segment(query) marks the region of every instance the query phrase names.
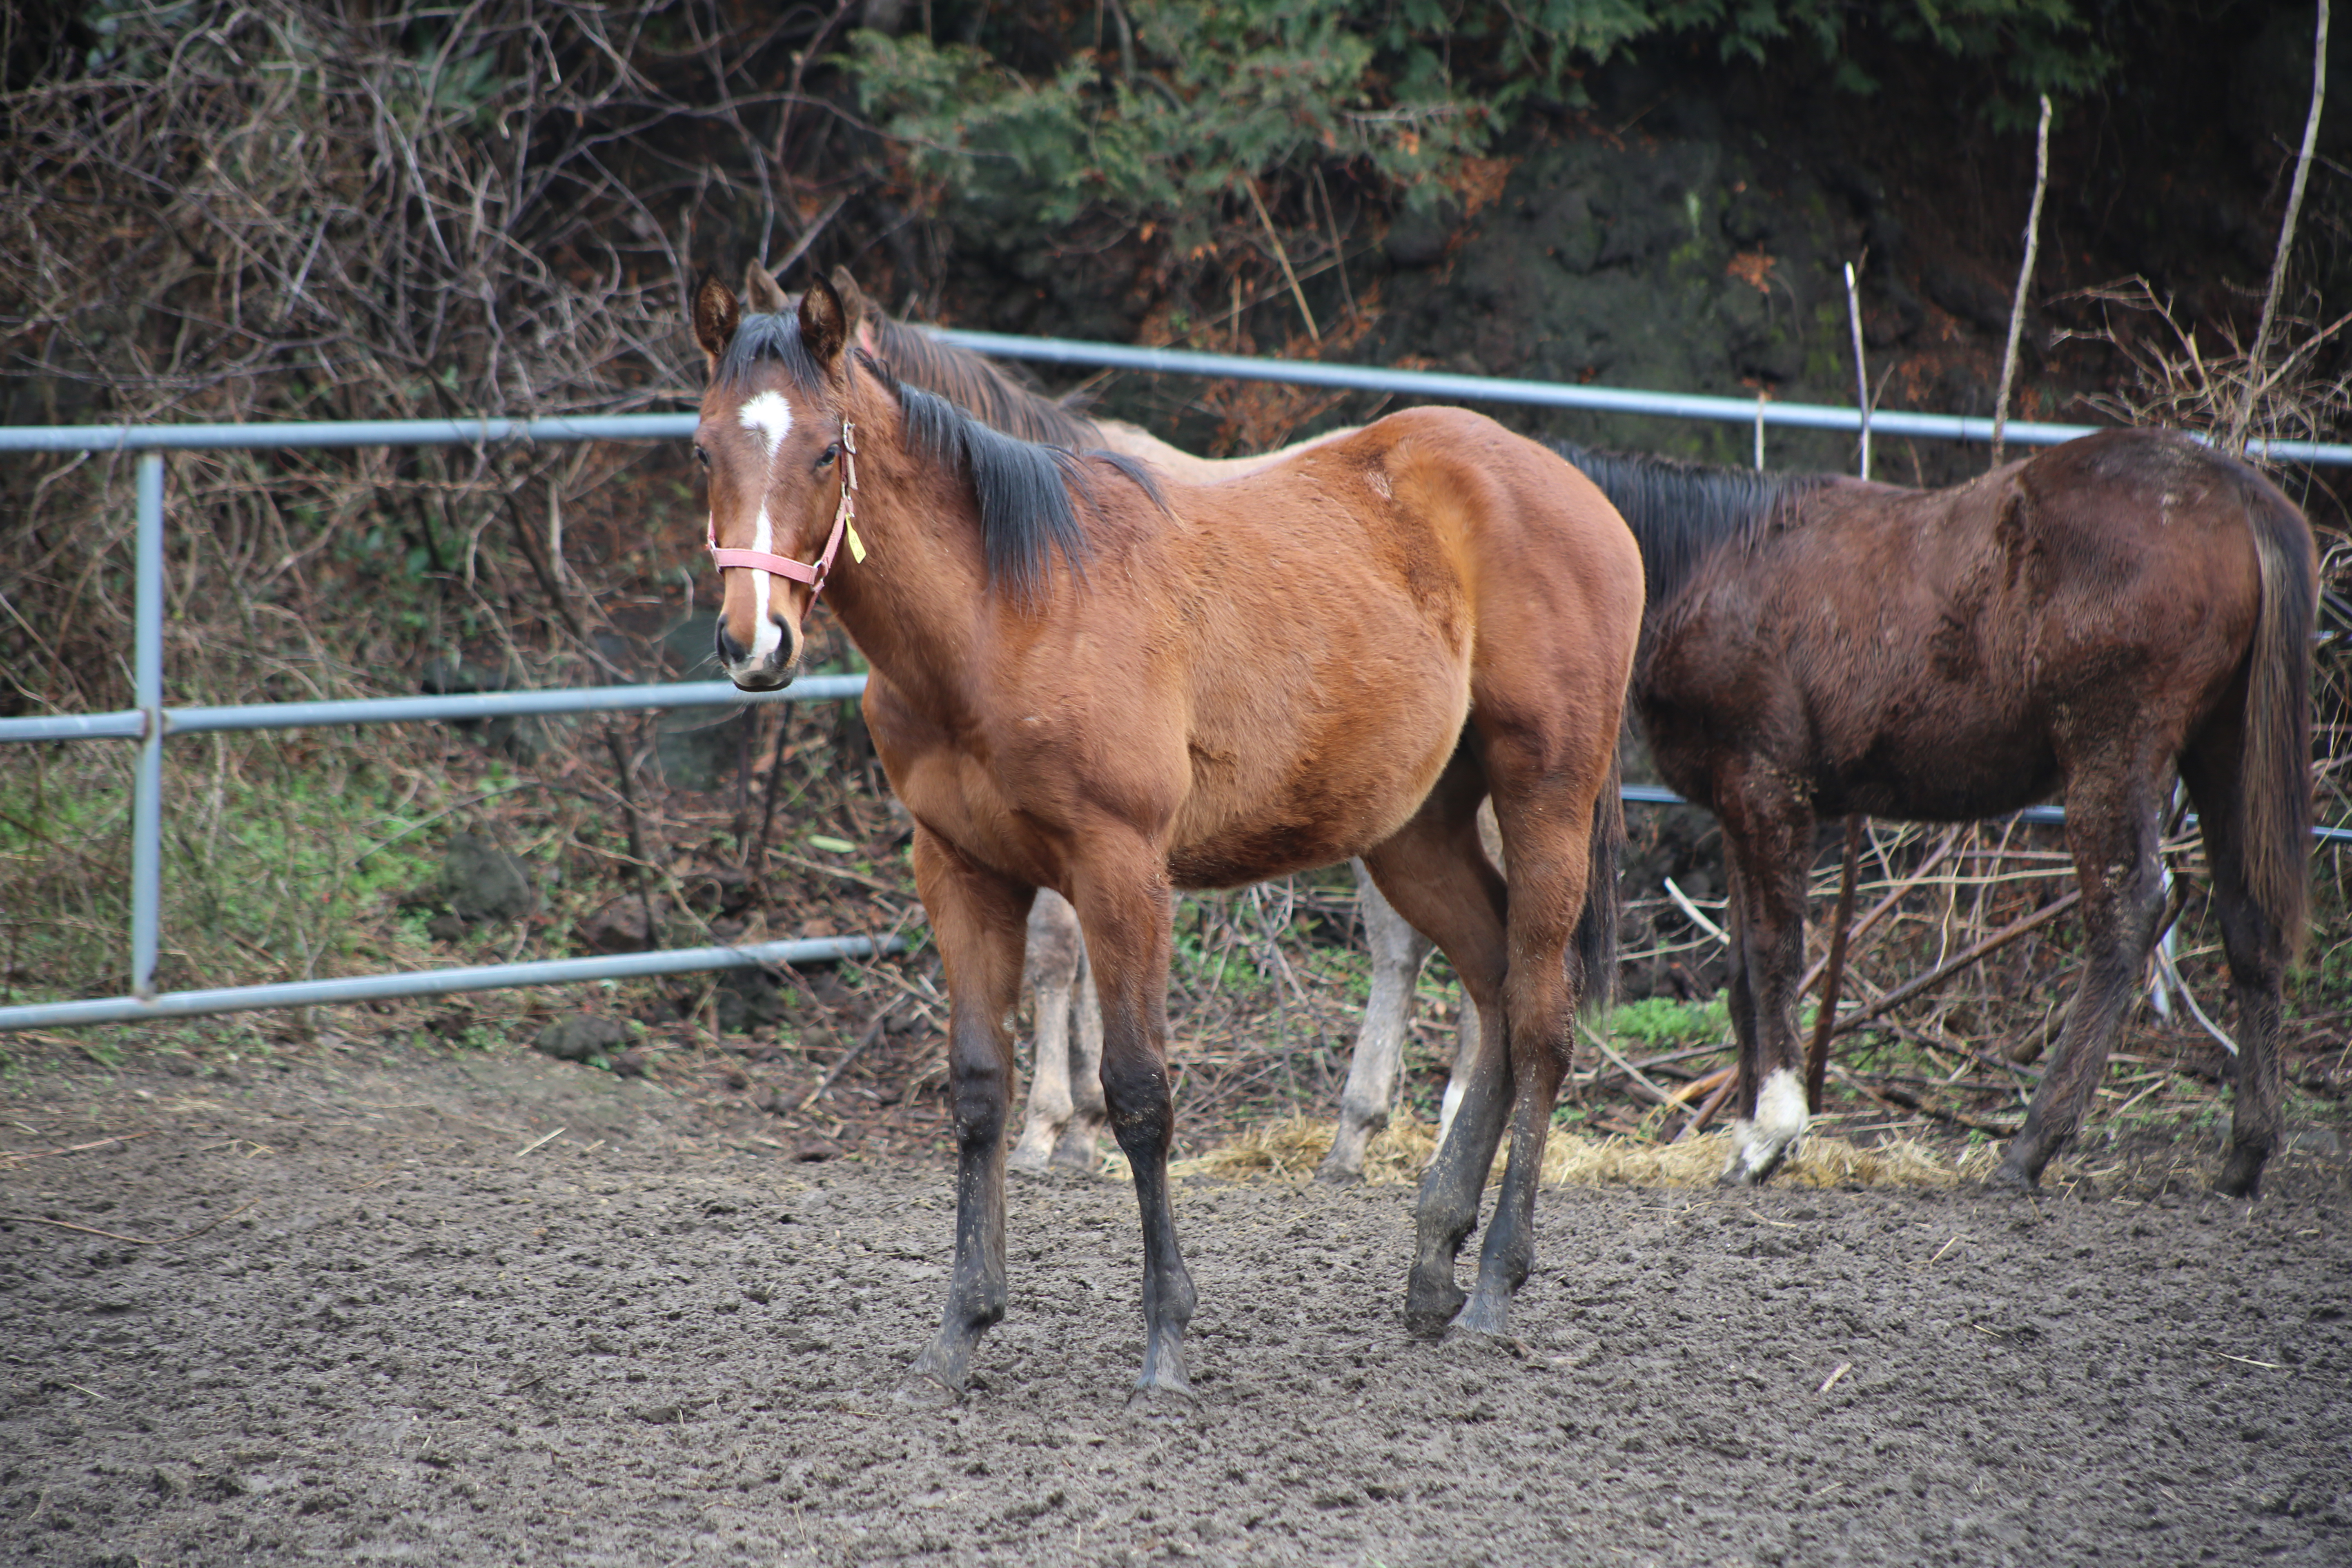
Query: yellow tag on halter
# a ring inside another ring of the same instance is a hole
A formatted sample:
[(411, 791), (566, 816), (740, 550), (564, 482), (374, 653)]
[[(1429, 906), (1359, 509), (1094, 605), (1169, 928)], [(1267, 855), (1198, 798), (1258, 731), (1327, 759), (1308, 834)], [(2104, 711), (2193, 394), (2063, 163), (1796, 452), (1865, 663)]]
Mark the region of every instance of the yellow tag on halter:
[(860, 564), (866, 560), (866, 552), (854, 523), (850, 522), (845, 525), (845, 538), (854, 562)]

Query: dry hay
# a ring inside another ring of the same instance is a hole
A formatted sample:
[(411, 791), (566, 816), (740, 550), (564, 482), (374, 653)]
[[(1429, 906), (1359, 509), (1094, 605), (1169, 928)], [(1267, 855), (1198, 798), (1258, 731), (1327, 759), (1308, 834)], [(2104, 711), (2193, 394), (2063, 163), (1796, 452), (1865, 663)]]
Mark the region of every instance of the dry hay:
[[(1989, 1175), (1999, 1157), (1998, 1144), (1975, 1144), (1951, 1158), (1926, 1142), (1905, 1139), (1868, 1147), (1818, 1131), (1808, 1135), (1775, 1179), (1779, 1184), (1819, 1188), (1848, 1184), (1946, 1188)], [(1547, 1142), (1543, 1179), (1548, 1185), (1712, 1186), (1727, 1160), (1729, 1133), (1722, 1131), (1667, 1144), (1617, 1135), (1593, 1138), (1555, 1131)], [(1296, 1116), (1266, 1123), (1211, 1152), (1171, 1163), (1171, 1175), (1239, 1180), (1302, 1180), (1310, 1177), (1331, 1145), (1334, 1128), (1329, 1121)], [(1434, 1128), (1396, 1117), (1370, 1142), (1363, 1177), (1369, 1184), (1395, 1184), (1416, 1181), (1437, 1149)], [(1114, 1156), (1106, 1173), (1124, 1178), (1128, 1173), (1125, 1159)], [(1489, 1183), (1500, 1180), (1505, 1159), (1498, 1157)]]

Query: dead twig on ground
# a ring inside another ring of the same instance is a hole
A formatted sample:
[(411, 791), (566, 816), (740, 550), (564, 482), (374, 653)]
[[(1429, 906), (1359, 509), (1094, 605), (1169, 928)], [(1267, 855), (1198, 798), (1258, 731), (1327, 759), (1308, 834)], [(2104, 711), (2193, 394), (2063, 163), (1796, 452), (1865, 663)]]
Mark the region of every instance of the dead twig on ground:
[(816, 1086), (793, 1109), (795, 1113), (804, 1110), (827, 1093), (865, 1051), (880, 1039), (900, 999), (895, 995), (884, 1001), (875, 1013), (861, 1036), (828, 1070)]
[(0, 1220), (42, 1225), (144, 1247), (174, 1247), (196, 1238), (254, 1207), (262, 1200), (256, 1198), (204, 1226), (175, 1237), (161, 1239), (135, 1237), (45, 1216), (15, 1215), (0, 1215)]
[(0, 1168), (8, 1168), (37, 1159), (91, 1151), (153, 1135), (152, 1129), (128, 1134), (115, 1135), (84, 1143), (45, 1150), (21, 1152), (0, 1156)]

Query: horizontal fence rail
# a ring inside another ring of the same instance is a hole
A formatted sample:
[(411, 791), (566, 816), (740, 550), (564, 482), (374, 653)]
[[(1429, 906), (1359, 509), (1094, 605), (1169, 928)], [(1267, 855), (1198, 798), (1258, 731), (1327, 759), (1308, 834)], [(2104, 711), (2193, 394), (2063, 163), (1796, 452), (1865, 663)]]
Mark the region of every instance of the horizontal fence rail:
[[(1864, 416), (1859, 408), (1532, 381), (1307, 361), (1276, 360), (957, 330), (933, 329), (939, 340), (986, 354), (1051, 363), (1224, 379), (1257, 380), (1353, 391), (1381, 392), (1449, 402), (1502, 403), (1588, 412), (1622, 413), (1686, 420), (1837, 431), (1860, 431)], [(1873, 433), (1990, 444), (1994, 427), (1991, 418), (1873, 409), (1867, 421)], [(2322, 466), (2352, 466), (2352, 445), (2284, 440), (2250, 442), (2250, 449), (2266, 460)], [(2003, 439), (2014, 445), (2055, 445), (2096, 432), (2099, 426), (2011, 421), (2003, 427)]]
[(903, 939), (857, 936), (783, 940), (743, 946), (713, 946), (576, 959), (541, 961), (346, 977), (10, 1007), (0, 1010), (0, 1029), (67, 1026), (189, 1017), (234, 1011), (350, 1004), (515, 987), (572, 984), (698, 972), (814, 963), (900, 950)]
[[(183, 1017), (252, 1009), (343, 1004), (504, 988), (832, 961), (901, 949), (901, 938), (831, 937), (162, 993), (152, 986), (160, 943), (162, 746), (171, 735), (347, 724), (433, 721), (856, 699), (866, 688), (864, 675), (808, 678), (782, 691), (751, 694), (720, 681), (176, 708), (163, 705), (164, 452), (179, 450), (268, 450), (687, 438), (699, 421), (692, 412), (629, 415), (244, 424), (0, 427), (0, 453), (138, 453), (133, 708), (114, 712), (0, 718), (0, 742), (119, 739), (141, 743), (132, 811), (131, 993), (126, 996), (0, 1007), (0, 1031)], [(1841, 431), (1863, 428), (1861, 409), (1212, 353), (936, 329), (941, 341), (992, 355), (1059, 364), (1385, 393), (1452, 402), (1486, 402), (1678, 419)], [(1990, 419), (1896, 411), (1871, 413), (1868, 426), (1878, 433), (1989, 443)], [(2352, 445), (2277, 440), (2254, 444), (2257, 454), (2274, 462), (2352, 466)], [(2053, 445), (2092, 433), (2095, 426), (2026, 422), (2007, 425), (2004, 438), (2019, 445)], [(1661, 785), (1625, 784), (1624, 801), (1654, 806), (1687, 804)], [(2024, 821), (2063, 823), (2060, 808), (2038, 805), (2017, 815)], [(2318, 827), (2316, 838), (2352, 845), (2352, 830)]]

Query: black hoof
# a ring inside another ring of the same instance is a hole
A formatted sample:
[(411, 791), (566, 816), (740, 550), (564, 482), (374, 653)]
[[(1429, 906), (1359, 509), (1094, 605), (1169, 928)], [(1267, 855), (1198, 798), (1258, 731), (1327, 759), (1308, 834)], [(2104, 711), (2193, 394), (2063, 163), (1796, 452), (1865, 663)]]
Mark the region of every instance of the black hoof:
[(1433, 1338), (1442, 1336), (1451, 1326), (1469, 1297), (1451, 1279), (1426, 1286), (1417, 1279), (1409, 1287), (1403, 1319), (1409, 1331), (1418, 1335)]
[(1993, 1193), (2029, 1196), (2039, 1191), (2038, 1173), (2030, 1172), (2005, 1160), (1985, 1181), (1987, 1190)]
[(2251, 1199), (2259, 1197), (2261, 1178), (2266, 1161), (2265, 1155), (2232, 1148), (2225, 1156), (2222, 1169), (2215, 1183), (2217, 1190), (2229, 1196)]
[(1509, 1331), (1507, 1300), (1496, 1299), (1482, 1292), (1474, 1295), (1450, 1322), (1445, 1331), (1445, 1338), (1450, 1342), (1467, 1337), (1491, 1344), (1517, 1349), (1517, 1342)]

